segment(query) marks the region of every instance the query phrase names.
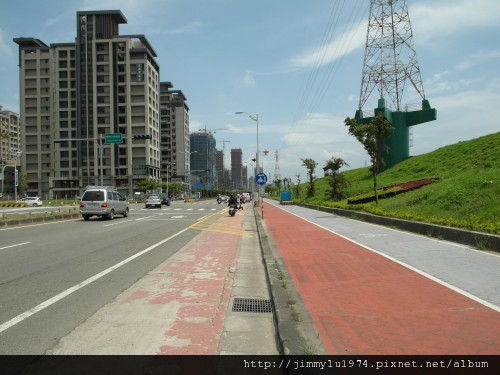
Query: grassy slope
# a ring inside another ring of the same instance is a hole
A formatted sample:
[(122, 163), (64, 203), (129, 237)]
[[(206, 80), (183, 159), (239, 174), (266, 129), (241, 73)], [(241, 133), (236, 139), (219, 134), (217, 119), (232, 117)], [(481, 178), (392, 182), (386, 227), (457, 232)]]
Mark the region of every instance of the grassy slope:
[[(380, 200), (378, 206), (373, 203), (361, 205), (348, 205), (346, 200), (339, 202), (332, 202), (325, 198), (325, 190), (329, 188), (323, 178), (316, 180), (316, 198), (305, 200), (312, 203), (354, 209), (359, 209), (383, 215), (422, 221), (500, 234), (500, 132), (490, 135), (444, 147), (427, 154), (412, 157), (385, 171), (378, 176), (378, 187), (402, 182), (431, 177), (438, 177), (439, 181), (416, 190), (405, 193), (389, 199)], [(368, 167), (342, 172), (351, 183), (345, 194), (351, 196), (373, 189), (373, 180)]]

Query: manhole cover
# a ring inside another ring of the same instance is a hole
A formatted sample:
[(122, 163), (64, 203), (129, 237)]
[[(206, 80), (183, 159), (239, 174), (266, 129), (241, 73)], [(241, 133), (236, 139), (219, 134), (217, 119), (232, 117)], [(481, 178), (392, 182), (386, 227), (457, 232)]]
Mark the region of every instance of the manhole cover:
[(264, 313), (272, 313), (272, 308), (271, 301), (263, 299), (243, 298), (235, 298), (233, 303), (233, 307), (232, 312), (243, 312)]

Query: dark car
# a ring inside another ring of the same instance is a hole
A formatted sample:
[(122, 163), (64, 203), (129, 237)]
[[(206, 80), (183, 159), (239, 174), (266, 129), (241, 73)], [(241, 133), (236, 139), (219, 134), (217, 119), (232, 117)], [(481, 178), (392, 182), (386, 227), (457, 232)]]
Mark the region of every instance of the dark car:
[(166, 193), (161, 193), (159, 194), (161, 199), (161, 204), (164, 205), (170, 206), (170, 199), (168, 199), (168, 197)]

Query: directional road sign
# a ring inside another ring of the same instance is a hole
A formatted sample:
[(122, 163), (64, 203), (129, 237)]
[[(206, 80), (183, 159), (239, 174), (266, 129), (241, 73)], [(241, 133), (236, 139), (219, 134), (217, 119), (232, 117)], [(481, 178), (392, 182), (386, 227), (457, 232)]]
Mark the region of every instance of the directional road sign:
[(104, 134), (105, 138), (105, 143), (108, 144), (122, 144), (123, 142), (123, 138), (121, 133), (106, 133), (108, 134)]
[(257, 184), (261, 185), (265, 185), (267, 182), (267, 175), (263, 173), (259, 173), (258, 175), (257, 173), (255, 180)]

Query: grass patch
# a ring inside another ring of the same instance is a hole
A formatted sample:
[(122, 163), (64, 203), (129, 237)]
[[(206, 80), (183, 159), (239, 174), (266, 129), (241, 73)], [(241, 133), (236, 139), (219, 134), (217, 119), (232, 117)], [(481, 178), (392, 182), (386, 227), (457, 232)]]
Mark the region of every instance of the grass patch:
[[(379, 188), (404, 182), (430, 178), (439, 178), (434, 183), (388, 198), (379, 200), (378, 205), (373, 202), (361, 204), (349, 204), (347, 199), (335, 202), (324, 198), (329, 186), (323, 178), (317, 179), (315, 183), (316, 194), (314, 198), (293, 197), (294, 201), (326, 206), (362, 211), (384, 216), (413, 220), (495, 234), (500, 234), (500, 132), (468, 141), (461, 142), (441, 148), (429, 153), (412, 157), (379, 174), (377, 178)], [(368, 167), (342, 172), (351, 184), (344, 192), (347, 198), (358, 196), (373, 190), (373, 179)]]

